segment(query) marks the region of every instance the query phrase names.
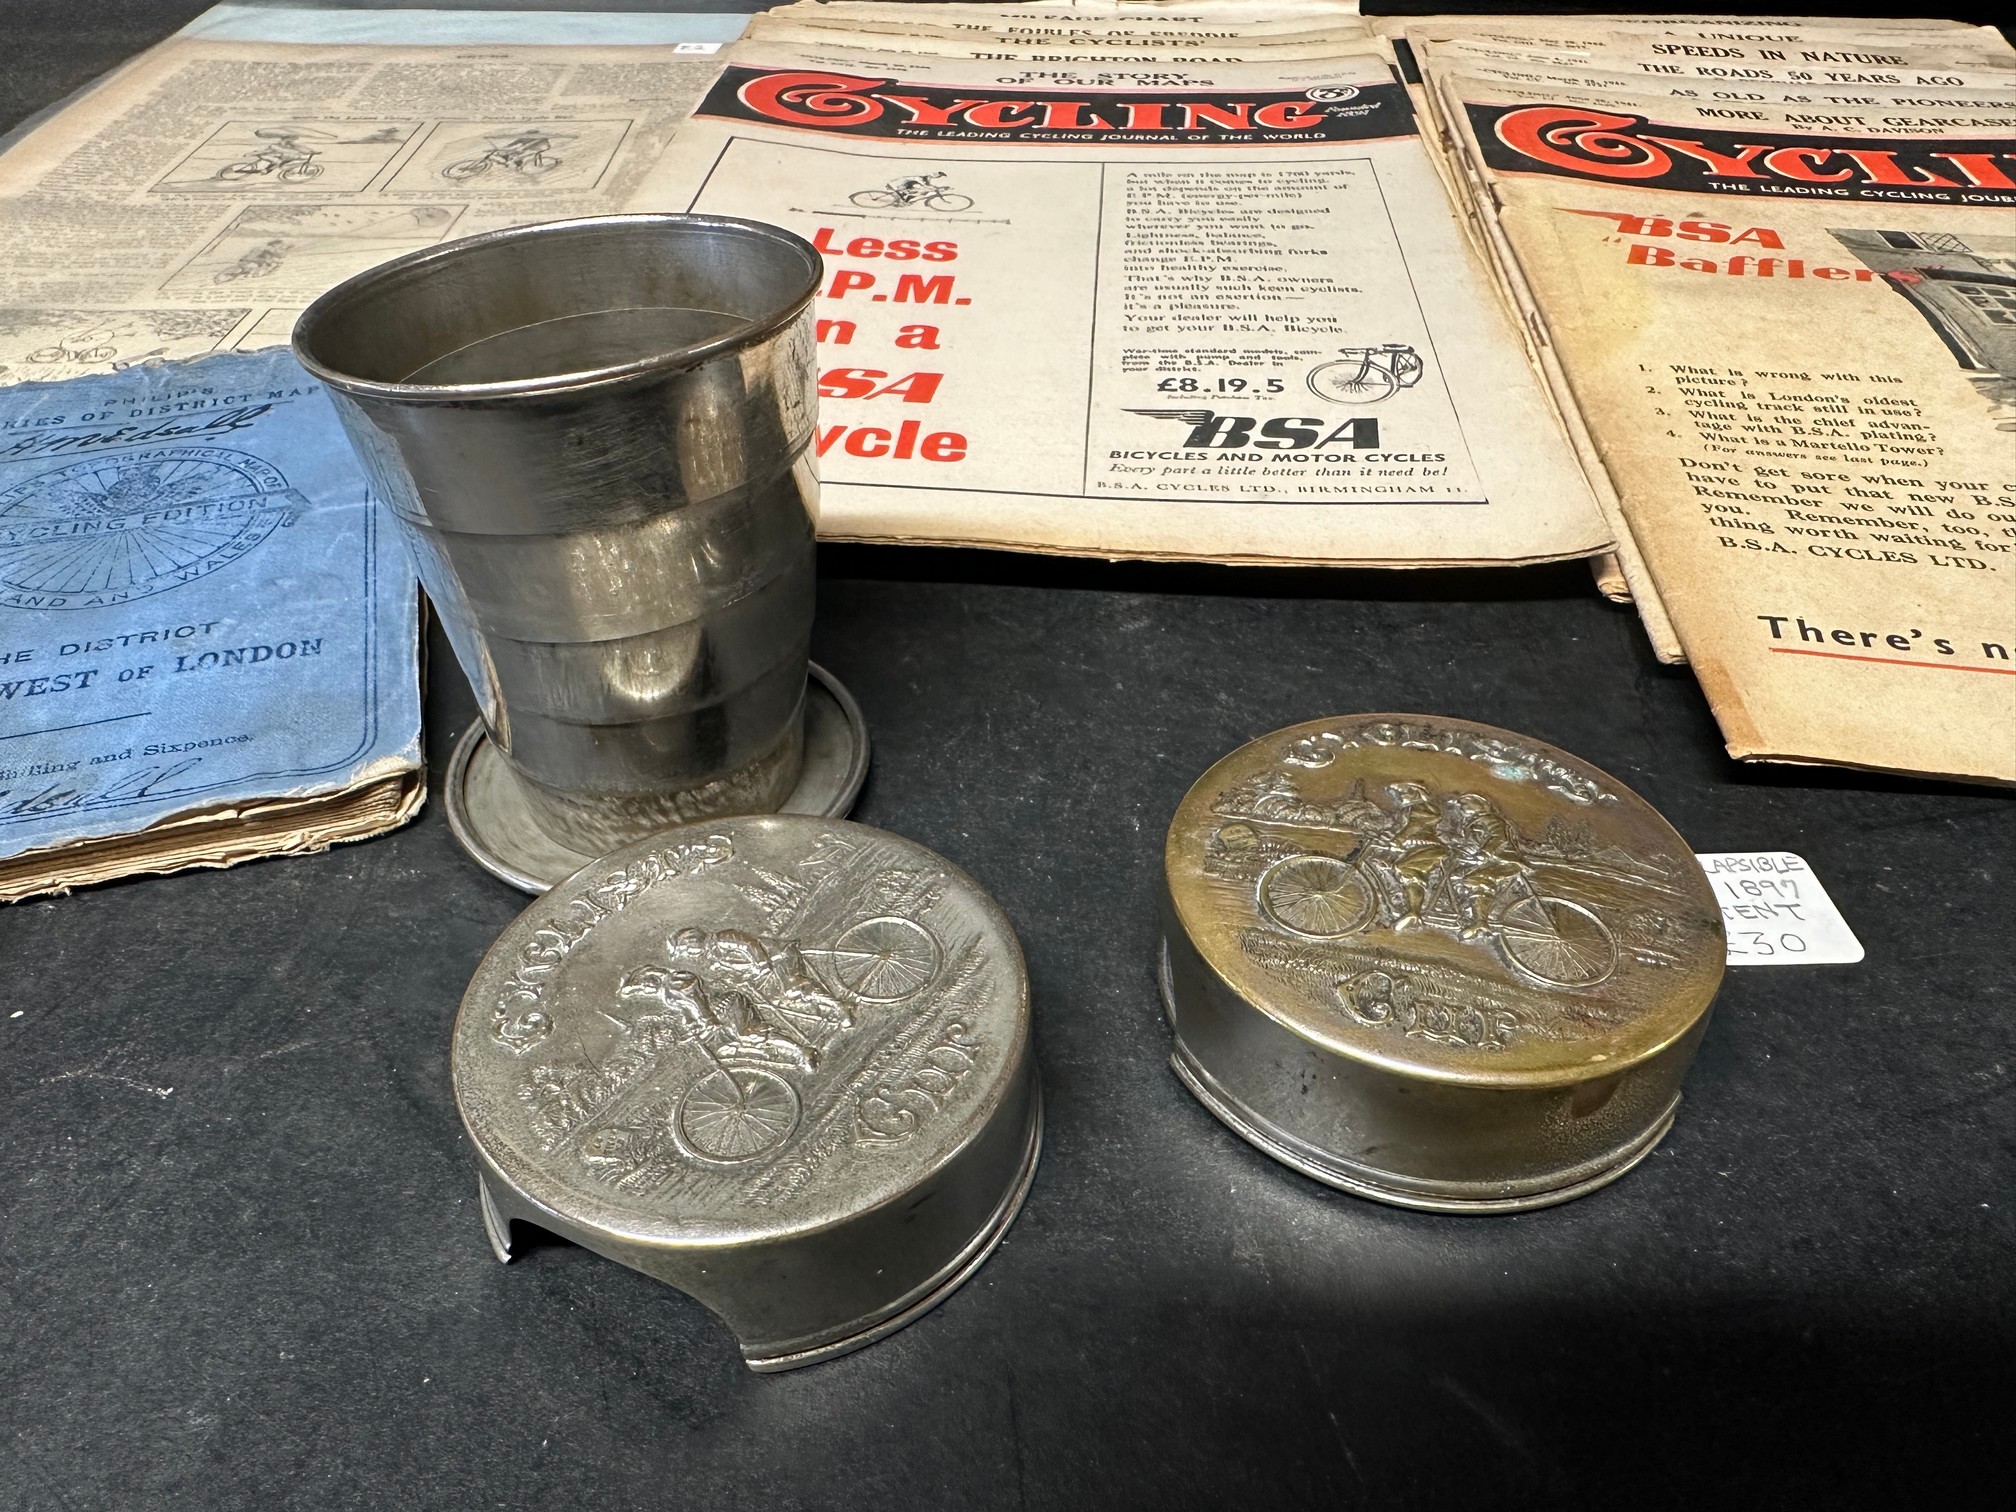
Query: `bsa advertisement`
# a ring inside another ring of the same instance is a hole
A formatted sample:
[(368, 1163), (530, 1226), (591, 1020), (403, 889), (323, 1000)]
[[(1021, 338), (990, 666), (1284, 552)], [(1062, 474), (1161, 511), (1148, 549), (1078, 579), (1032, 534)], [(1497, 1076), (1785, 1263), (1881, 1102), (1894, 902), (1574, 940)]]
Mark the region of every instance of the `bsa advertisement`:
[(1862, 122), (1829, 131), (1784, 104), (1732, 110), (1703, 102), (1647, 102), (1589, 92), (1525, 90), (1460, 76), (1443, 81), (1472, 157), (1487, 173), (1503, 234), (1626, 511), (1637, 545), (1734, 753), (2016, 782), (2016, 451), (2016, 150), (2009, 113), (1891, 109), (1879, 131)]
[(1057, 66), (745, 42), (631, 206), (730, 213), (781, 223), (807, 237), (827, 258), (820, 313), (822, 529), (828, 536), (995, 545), (1072, 553), (1379, 564), (1547, 560), (1600, 550), (1608, 536), (1510, 328), (1466, 250), (1418, 141), (1405, 91), (1372, 54), (1260, 65)]

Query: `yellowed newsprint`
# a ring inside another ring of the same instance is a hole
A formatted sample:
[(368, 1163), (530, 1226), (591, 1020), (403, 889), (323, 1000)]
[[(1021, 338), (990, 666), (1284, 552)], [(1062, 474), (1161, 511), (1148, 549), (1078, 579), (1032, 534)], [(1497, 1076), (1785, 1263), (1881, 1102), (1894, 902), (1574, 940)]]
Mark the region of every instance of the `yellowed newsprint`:
[(0, 385), (114, 371), (143, 361), (285, 345), (301, 307), (337, 281), (394, 256), (499, 227), (619, 209), (715, 73), (714, 58), (681, 54), (676, 46), (407, 46), (223, 42), (176, 38), (149, 50), (19, 139), (0, 161)]
[(1444, 92), (1460, 103), (1467, 150), (1486, 166), (1499, 219), (1680, 638), (1736, 757), (1817, 762), (2000, 782), (2016, 781), (2016, 140), (2007, 111), (1827, 110), (1612, 97), (1455, 78)]
[(1262, 65), (1163, 59), (1146, 67), (986, 61), (762, 43), (743, 44), (631, 206), (746, 215), (799, 231), (827, 257), (820, 312), (822, 533), (830, 538), (943, 542), (1089, 555), (1393, 566), (1562, 559), (1601, 550), (1610, 538), (1509, 325), (1466, 246), (1416, 135), (1411, 106), (1382, 58), (1369, 53)]

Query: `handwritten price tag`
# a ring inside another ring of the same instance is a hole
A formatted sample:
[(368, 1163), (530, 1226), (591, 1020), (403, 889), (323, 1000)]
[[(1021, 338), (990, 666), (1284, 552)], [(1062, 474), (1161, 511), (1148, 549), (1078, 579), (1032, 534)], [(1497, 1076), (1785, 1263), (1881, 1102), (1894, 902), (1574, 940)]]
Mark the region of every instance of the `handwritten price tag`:
[(1808, 965), (1857, 963), (1865, 957), (1862, 946), (1807, 863), (1793, 852), (1701, 853), (1696, 857), (1710, 878), (1728, 933), (1728, 965)]

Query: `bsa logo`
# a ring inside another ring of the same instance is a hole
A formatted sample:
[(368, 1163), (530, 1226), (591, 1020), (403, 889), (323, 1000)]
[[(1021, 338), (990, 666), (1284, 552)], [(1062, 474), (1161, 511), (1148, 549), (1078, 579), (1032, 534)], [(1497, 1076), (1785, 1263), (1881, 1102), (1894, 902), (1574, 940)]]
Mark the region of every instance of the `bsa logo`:
[(1376, 418), (1349, 419), (1333, 427), (1331, 421), (1309, 417), (1254, 417), (1216, 413), (1208, 409), (1127, 409), (1128, 413), (1181, 422), (1190, 427), (1183, 448), (1229, 449), (1251, 447), (1268, 450), (1297, 451), (1338, 446), (1371, 451), (1380, 447), (1379, 422)]

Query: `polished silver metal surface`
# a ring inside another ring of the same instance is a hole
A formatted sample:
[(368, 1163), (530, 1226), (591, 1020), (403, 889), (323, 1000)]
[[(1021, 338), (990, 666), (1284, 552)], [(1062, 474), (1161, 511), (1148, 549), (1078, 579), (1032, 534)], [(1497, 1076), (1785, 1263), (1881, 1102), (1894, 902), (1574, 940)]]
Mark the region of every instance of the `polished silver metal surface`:
[(1178, 806), (1165, 849), (1165, 927), (1158, 974), (1175, 1037), (1172, 1068), (1203, 1104), (1246, 1140), (1315, 1180), (1396, 1205), (1447, 1212), (1513, 1212), (1563, 1202), (1607, 1184), (1641, 1161), (1672, 1127), (1682, 1084), (1723, 974), (1726, 948), (1718, 904), (1688, 846), (1647, 803), (1608, 775), (1529, 736), (1435, 716), (1369, 715), (1308, 722), (1258, 739), (1215, 764)]
[[(445, 774), (443, 800), (449, 827), (466, 852), (494, 877), (527, 892), (540, 895), (597, 858), (565, 846), (539, 827), (523, 801), (521, 788), (497, 755), (481, 722), (472, 725), (457, 743)], [(779, 807), (780, 813), (842, 818), (850, 811), (866, 778), (870, 756), (869, 735), (860, 708), (844, 685), (816, 662), (810, 664), (804, 704), (804, 756), (797, 786)]]
[(297, 357), (329, 390), (378, 494), (400, 525), (527, 814), (560, 847), (591, 856), (673, 825), (718, 813), (772, 811), (795, 789), (802, 759), (803, 698), (813, 605), (817, 480), (809, 443), (816, 407), (812, 302), (822, 262), (800, 237), (760, 223), (713, 216), (639, 215), (556, 222), (483, 234), (394, 259), (338, 285), (309, 306), (294, 331)]
[(1017, 939), (997, 905), (961, 870), (912, 841), (844, 821), (791, 815), (715, 819), (669, 831), (601, 859), (556, 887), (504, 931), (476, 971), (457, 1017), (450, 1056), (455, 1095), (478, 1162), (482, 1219), (498, 1258), (510, 1259), (513, 1221), (527, 1221), (688, 1292), (728, 1325), (753, 1369), (784, 1370), (857, 1348), (916, 1318), (967, 1278), (999, 1241), (1029, 1188), (1041, 1143), (1041, 1106), (1030, 1048), (1027, 980)]

